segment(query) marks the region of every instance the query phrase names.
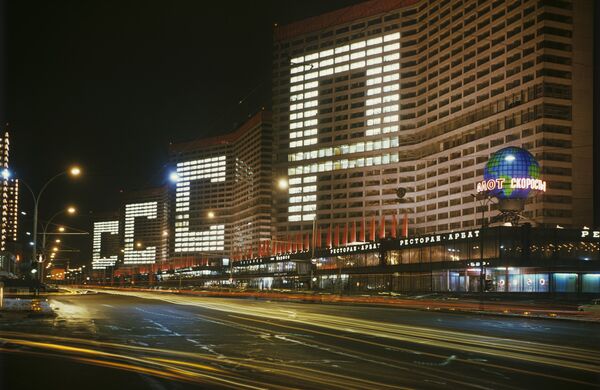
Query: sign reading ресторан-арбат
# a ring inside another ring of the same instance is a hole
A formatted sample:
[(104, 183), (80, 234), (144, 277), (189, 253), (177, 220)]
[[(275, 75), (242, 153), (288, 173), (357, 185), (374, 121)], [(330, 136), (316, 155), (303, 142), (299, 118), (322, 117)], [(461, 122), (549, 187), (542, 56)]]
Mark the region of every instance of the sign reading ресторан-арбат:
[(371, 243), (366, 243), (339, 247), (331, 248), (330, 252), (333, 256), (333, 254), (346, 254), (362, 252), (369, 251), (377, 250), (380, 246), (380, 242), (369, 242)]
[(475, 238), (479, 238), (480, 234), (480, 230), (472, 230), (468, 231), (458, 232), (453, 232), (441, 234), (436, 234), (419, 237), (399, 239), (399, 247), (406, 246), (415, 245), (448, 241), (452, 241)]
[(582, 230), (581, 233), (581, 238), (591, 238), (600, 239), (600, 231), (596, 230)]

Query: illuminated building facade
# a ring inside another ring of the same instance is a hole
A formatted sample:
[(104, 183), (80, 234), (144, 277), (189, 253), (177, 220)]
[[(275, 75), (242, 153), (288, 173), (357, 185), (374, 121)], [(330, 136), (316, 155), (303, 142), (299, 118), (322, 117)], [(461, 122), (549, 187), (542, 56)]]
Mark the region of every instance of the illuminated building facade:
[[(541, 175), (548, 184), (547, 192), (528, 200), (523, 215), (539, 226), (591, 226), (592, 210), (592, 58), (593, 36), (593, 1), (480, 1), (374, 0), (275, 29), (273, 76), (273, 122), (277, 155), (276, 173), (288, 176), (289, 193), (276, 199), (276, 228), (277, 232), (311, 231), (314, 218), (322, 230), (382, 215), (390, 224), (393, 214), (408, 213), (412, 235), (474, 228), (496, 213), (496, 205), (479, 203), (473, 196), (489, 155), (501, 148), (514, 145), (529, 150), (541, 164)], [(407, 194), (399, 205), (396, 189), (405, 188)]]
[(221, 136), (170, 145), (170, 159), (175, 180), (173, 184), (173, 221), (174, 225), (172, 253), (174, 259), (189, 259), (197, 263), (221, 264), (222, 259), (258, 250), (258, 242), (269, 240), (271, 236), (271, 210), (273, 186), (272, 169), (273, 156), (270, 112), (262, 111), (252, 117), (234, 132)]
[(107, 267), (114, 267), (119, 258), (120, 253), (120, 237), (119, 220), (116, 218), (100, 219), (94, 222), (93, 223), (92, 259), (92, 269), (104, 269)]
[(169, 235), (168, 224), (169, 212), (167, 191), (165, 187), (130, 192), (127, 196), (121, 215), (123, 262), (125, 266), (129, 265), (152, 264), (166, 261), (168, 257)]
[[(0, 226), (0, 250), (7, 250), (10, 245), (7, 244), (16, 242), (18, 238), (18, 202), (19, 184), (18, 179), (13, 179), (4, 176), (0, 179), (2, 182), (0, 188), (1, 203)], [(0, 137), (0, 159), (1, 169), (8, 171), (9, 167), (10, 141), (8, 132), (5, 132), (3, 137)]]

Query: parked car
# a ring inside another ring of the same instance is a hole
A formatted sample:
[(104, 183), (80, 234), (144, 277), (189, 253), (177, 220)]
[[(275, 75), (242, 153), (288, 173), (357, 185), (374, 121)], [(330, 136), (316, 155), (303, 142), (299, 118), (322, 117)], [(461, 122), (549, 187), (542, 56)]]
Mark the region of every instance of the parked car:
[(59, 290), (58, 286), (49, 284), (48, 285), (44, 285), (46, 286), (44, 287), (46, 292), (59, 292)]
[(590, 304), (586, 304), (578, 306), (578, 311), (595, 312), (600, 312), (600, 299), (593, 299)]

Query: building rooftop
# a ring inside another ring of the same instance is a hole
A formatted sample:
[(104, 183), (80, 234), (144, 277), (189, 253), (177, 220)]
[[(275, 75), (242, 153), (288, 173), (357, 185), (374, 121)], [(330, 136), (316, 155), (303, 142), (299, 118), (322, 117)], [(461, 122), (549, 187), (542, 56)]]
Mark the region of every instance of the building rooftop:
[(212, 137), (200, 138), (190, 141), (170, 144), (169, 149), (169, 154), (185, 152), (185, 151), (204, 148), (217, 145), (225, 145), (236, 141), (245, 133), (259, 124), (266, 121), (270, 121), (272, 116), (271, 112), (266, 110), (261, 110), (250, 118), (234, 131), (223, 135)]
[(412, 5), (420, 0), (371, 0), (360, 4), (354, 5), (285, 25), (276, 27), (274, 31), (274, 40), (277, 41), (287, 40), (301, 35), (317, 31), (321, 31), (336, 25), (347, 23), (357, 20), (384, 13), (401, 8)]
[(158, 197), (157, 198), (164, 196), (168, 190), (163, 186), (159, 186), (161, 187), (146, 188), (127, 191), (124, 194), (125, 200), (129, 201), (133, 200), (137, 201), (146, 198)]

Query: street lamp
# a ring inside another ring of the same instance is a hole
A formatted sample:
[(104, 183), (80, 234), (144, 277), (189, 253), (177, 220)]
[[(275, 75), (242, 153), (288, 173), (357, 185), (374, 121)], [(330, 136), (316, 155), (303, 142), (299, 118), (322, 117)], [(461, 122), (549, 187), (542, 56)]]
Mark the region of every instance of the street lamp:
[(180, 178), (178, 174), (175, 172), (171, 172), (169, 176), (170, 181), (174, 183), (176, 183), (178, 182)]
[[(41, 197), (48, 185), (58, 178), (64, 175), (69, 175), (73, 177), (77, 177), (81, 175), (82, 171), (78, 166), (72, 166), (68, 171), (64, 171), (57, 174), (52, 177), (48, 180), (44, 184), (37, 194), (31, 188), (25, 181), (21, 180), (20, 181), (24, 186), (31, 193), (34, 205), (33, 220), (33, 235), (32, 258), (35, 262), (37, 254), (37, 243), (38, 221), (38, 216), (39, 204)], [(6, 168), (2, 173), (2, 177), (9, 177), (10, 173)], [(41, 272), (40, 274), (40, 282), (42, 279)]]
[(288, 189), (289, 185), (288, 180), (285, 178), (280, 178), (277, 183), (277, 185), (279, 189), (284, 190)]
[(75, 177), (79, 176), (81, 173), (81, 169), (77, 166), (73, 166), (69, 171), (70, 175), (74, 176)]

